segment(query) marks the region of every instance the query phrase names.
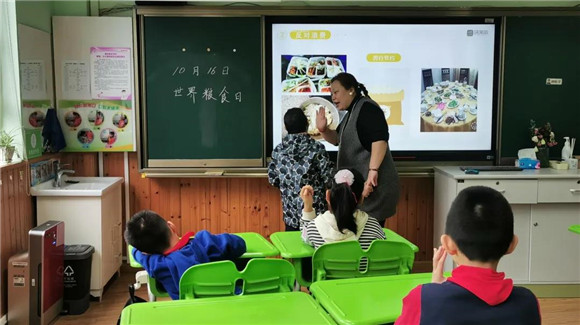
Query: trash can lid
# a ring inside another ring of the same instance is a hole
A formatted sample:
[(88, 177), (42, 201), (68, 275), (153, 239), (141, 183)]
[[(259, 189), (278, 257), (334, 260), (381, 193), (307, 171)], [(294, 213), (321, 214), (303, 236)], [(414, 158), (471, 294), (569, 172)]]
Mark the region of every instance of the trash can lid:
[(64, 259), (67, 260), (74, 260), (85, 259), (89, 257), (93, 254), (94, 251), (94, 247), (90, 245), (84, 245), (78, 244), (76, 245), (65, 245), (64, 252)]

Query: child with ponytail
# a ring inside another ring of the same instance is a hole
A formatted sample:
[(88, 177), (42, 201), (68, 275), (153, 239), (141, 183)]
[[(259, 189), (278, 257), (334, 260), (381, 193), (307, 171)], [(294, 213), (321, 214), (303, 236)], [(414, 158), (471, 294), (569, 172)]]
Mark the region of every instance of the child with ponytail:
[(364, 198), (363, 196), (364, 180), (361, 174), (353, 169), (342, 169), (335, 174), (330, 188), (326, 190), (326, 200), (330, 209), (317, 217), (312, 205), (314, 192), (312, 186), (306, 185), (301, 189), (300, 196), (304, 203), (304, 207), (301, 221), (302, 225), (302, 237), (304, 241), (316, 249), (325, 243), (349, 240), (358, 240), (363, 249), (367, 249), (374, 239), (385, 239), (385, 234), (377, 220), (358, 208)]

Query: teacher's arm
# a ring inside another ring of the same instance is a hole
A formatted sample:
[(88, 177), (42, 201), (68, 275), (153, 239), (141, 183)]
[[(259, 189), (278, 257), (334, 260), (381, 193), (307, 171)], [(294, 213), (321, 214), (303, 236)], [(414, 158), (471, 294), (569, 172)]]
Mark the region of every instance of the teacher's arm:
[(376, 187), (378, 184), (378, 170), (384, 158), (387, 151), (388, 145), (386, 141), (380, 140), (372, 143), (371, 151), (371, 155), (369, 165), (369, 169), (363, 192), (363, 197), (367, 197), (373, 190), (373, 187)]
[(338, 134), (336, 130), (332, 130), (327, 127), (327, 120), (325, 114), (325, 110), (323, 109), (319, 109), (316, 116), (316, 126), (319, 131), (325, 140), (330, 143), (334, 145), (338, 145)]

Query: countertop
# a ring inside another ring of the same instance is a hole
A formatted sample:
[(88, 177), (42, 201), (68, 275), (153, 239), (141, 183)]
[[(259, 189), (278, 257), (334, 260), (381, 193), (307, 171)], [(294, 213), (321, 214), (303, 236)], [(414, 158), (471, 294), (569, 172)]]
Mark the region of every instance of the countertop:
[(525, 169), (521, 171), (480, 171), (479, 174), (465, 174), (465, 172), (461, 170), (459, 166), (434, 166), (434, 172), (444, 174), (455, 179), (571, 179), (580, 178), (580, 169), (572, 170), (558, 170), (550, 168), (534, 169)]

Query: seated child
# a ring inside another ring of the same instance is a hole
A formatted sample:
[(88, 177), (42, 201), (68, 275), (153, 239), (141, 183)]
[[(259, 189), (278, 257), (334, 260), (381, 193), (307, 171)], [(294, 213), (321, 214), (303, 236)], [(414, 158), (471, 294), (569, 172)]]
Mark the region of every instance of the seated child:
[(284, 124), (288, 134), (272, 152), (272, 159), (268, 167), (268, 177), (270, 184), (280, 189), (283, 207), (283, 219), (286, 225), (286, 231), (299, 231), (302, 203), (299, 196), (301, 188), (309, 183), (315, 189), (313, 207), (319, 214), (327, 209), (323, 192), (325, 188), (325, 184), (329, 182), (332, 177), (332, 164), (323, 144), (311, 138), (307, 132), (309, 124), (308, 120), (301, 108), (291, 108), (284, 114)]
[(304, 186), (299, 194), (305, 204), (302, 215), (302, 237), (304, 241), (316, 249), (325, 243), (350, 240), (358, 240), (363, 249), (368, 249), (373, 240), (386, 238), (383, 229), (377, 220), (358, 208), (363, 199), (362, 195), (364, 184), (364, 179), (356, 170), (342, 169), (335, 174), (330, 189), (326, 189), (325, 196), (329, 209), (318, 217), (312, 206), (314, 190), (310, 185)]
[(148, 273), (152, 277), (162, 284), (173, 300), (179, 298), (179, 282), (182, 275), (188, 268), (194, 265), (215, 261), (238, 258), (246, 252), (246, 245), (243, 239), (233, 234), (225, 234), (213, 235), (205, 230), (197, 232), (194, 238), (189, 238), (195, 234), (190, 231), (180, 238), (177, 234), (173, 223), (165, 220), (153, 211), (144, 210), (135, 214), (127, 224), (124, 235), (127, 243), (134, 247), (131, 253), (136, 261), (140, 263)]
[[(441, 247), (434, 249), (433, 266), (433, 283), (417, 286), (403, 300), (403, 311), (395, 324), (407, 325), (418, 324), (505, 324), (513, 325), (520, 324), (532, 325), (541, 323), (538, 301), (532, 292), (525, 288), (514, 286), (512, 279), (506, 279), (504, 273), (495, 271), (501, 257), (514, 251), (519, 238), (513, 233), (514, 219), (510, 205), (502, 194), (491, 188), (477, 186), (467, 188), (460, 192), (454, 201), (447, 216), (445, 234), (441, 236)], [(458, 267), (452, 271), (452, 276), (446, 280), (443, 276), (443, 264), (447, 254), (451, 255)]]

